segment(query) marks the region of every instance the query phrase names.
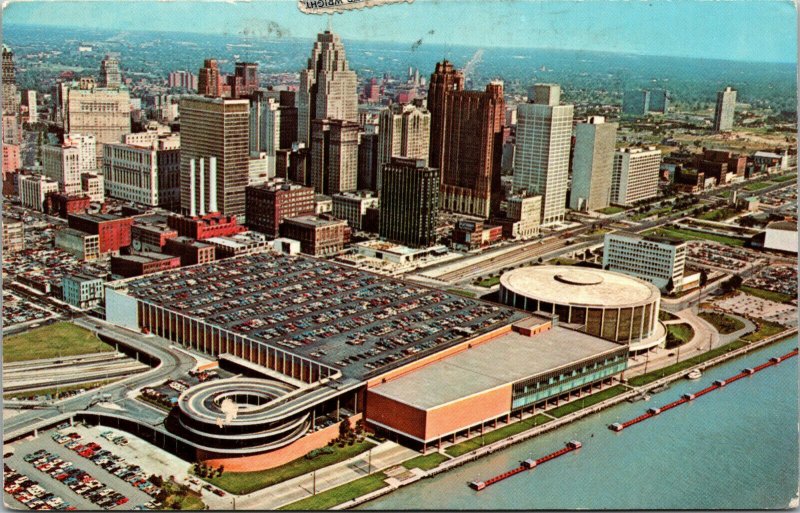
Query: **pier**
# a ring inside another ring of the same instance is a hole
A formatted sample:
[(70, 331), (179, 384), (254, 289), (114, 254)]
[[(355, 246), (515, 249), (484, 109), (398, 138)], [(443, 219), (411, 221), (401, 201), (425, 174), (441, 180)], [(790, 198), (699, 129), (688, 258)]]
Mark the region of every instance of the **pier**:
[(783, 361), (798, 355), (798, 350), (796, 347), (794, 350), (780, 357), (773, 357), (768, 361), (754, 368), (748, 368), (733, 376), (724, 380), (717, 380), (711, 385), (693, 394), (685, 394), (679, 399), (663, 406), (659, 408), (649, 408), (646, 413), (628, 421), (623, 423), (616, 423), (609, 425), (609, 429), (616, 432), (619, 432), (625, 429), (680, 405), (694, 400), (702, 396), (725, 386), (745, 377), (750, 376), (765, 369), (776, 365)]
[(504, 473), (491, 478), (485, 481), (474, 481), (469, 483), (470, 487), (477, 491), (482, 490), (489, 486), (526, 470), (532, 469), (543, 463), (557, 458), (563, 455), (576, 450), (582, 446), (581, 442), (573, 440), (567, 443), (565, 447), (559, 450), (542, 457), (536, 460), (528, 459), (523, 461), (520, 466)]

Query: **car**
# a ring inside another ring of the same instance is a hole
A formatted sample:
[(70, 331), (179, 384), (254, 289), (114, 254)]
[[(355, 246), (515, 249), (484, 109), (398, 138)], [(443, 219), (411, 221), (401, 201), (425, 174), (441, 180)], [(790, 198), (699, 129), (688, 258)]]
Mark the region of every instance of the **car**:
[(225, 492), (217, 488), (216, 487), (213, 491), (213, 493), (221, 497), (225, 496), (226, 494)]

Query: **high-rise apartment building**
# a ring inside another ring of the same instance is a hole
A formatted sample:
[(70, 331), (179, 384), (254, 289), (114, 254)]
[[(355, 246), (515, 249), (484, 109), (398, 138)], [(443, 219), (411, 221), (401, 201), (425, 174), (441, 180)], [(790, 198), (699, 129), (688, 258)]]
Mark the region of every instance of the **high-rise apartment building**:
[(517, 108), (518, 113), (514, 162), (513, 189), (515, 193), (524, 193), (542, 196), (542, 210), (541, 223), (546, 226), (563, 220), (565, 215), (573, 116), (573, 105), (560, 105), (560, 86), (552, 84), (537, 84), (534, 88), (536, 92), (533, 103), (520, 104)]
[(355, 191), (357, 187), (358, 171), (358, 153), (359, 127), (357, 123), (335, 119), (324, 119), (312, 121), (312, 137), (310, 170), (312, 186), (317, 193), (329, 195), (341, 192)]
[(171, 88), (179, 88), (194, 92), (198, 90), (198, 80), (197, 76), (188, 71), (183, 70), (179, 71), (170, 72), (168, 79), (168, 86)]
[(99, 86), (105, 88), (119, 88), (122, 84), (122, 79), (119, 59), (114, 55), (109, 54), (101, 61), (100, 68), (100, 75)]
[(649, 107), (649, 112), (668, 113), (671, 97), (669, 91), (665, 90), (653, 90), (650, 92)]
[(131, 108), (129, 92), (123, 88), (96, 88), (93, 79), (81, 79), (80, 84), (76, 87), (74, 83), (66, 88), (66, 93), (64, 117), (65, 133), (76, 133), (92, 135), (96, 138), (96, 168), (101, 166), (103, 144), (118, 143), (123, 135), (131, 132)]
[(217, 97), (221, 97), (223, 92), (222, 83), (222, 79), (216, 59), (206, 59), (198, 74), (198, 95)]
[(659, 173), (661, 158), (661, 151), (652, 146), (647, 148), (620, 148), (615, 151), (612, 178), (611, 202), (620, 205), (631, 205), (638, 201), (652, 198), (657, 196), (658, 190)]
[(350, 69), (340, 36), (329, 31), (318, 34), (306, 68), (300, 72), (300, 88), (297, 96), (298, 118), (298, 140), (307, 145), (312, 141), (312, 121), (322, 119), (335, 119), (356, 122), (358, 118), (358, 98), (356, 73)]
[(382, 238), (411, 247), (428, 247), (436, 244), (437, 238), (436, 230), (439, 205), (440, 183), (440, 170), (426, 166), (426, 159), (394, 157), (384, 167), (384, 174), (381, 193), (379, 234)]
[(436, 64), (435, 70), (431, 75), (427, 100), (427, 108), (431, 115), (429, 155), (428, 165), (441, 170), (444, 166), (443, 151), (445, 142), (447, 105), (450, 93), (464, 90), (464, 77), (463, 73), (455, 69), (452, 63), (445, 60)]
[(570, 198), (570, 209), (582, 211), (598, 210), (609, 206), (611, 197), (611, 187), (616, 135), (618, 123), (605, 123), (604, 117), (598, 116), (590, 116), (586, 123), (581, 123), (576, 126), (575, 133), (575, 144), (573, 162), (572, 184)]
[(643, 116), (651, 110), (651, 92), (647, 90), (627, 90), (623, 92), (622, 114), (625, 116)]
[(287, 183), (269, 182), (264, 184), (246, 187), (246, 214), (248, 228), (276, 238), (280, 232), (280, 225), (286, 218), (310, 215), (314, 215), (314, 189), (297, 184)]
[(717, 96), (713, 128), (715, 132), (720, 132), (731, 131), (733, 127), (735, 107), (736, 105), (737, 91), (729, 86), (724, 91), (717, 92)]
[[(442, 162), (440, 205), (444, 210), (487, 218), (499, 208), (501, 194), (502, 126), (505, 117), (504, 110), (503, 82), (493, 81), (482, 91), (446, 90), (436, 101), (443, 100), (444, 109), (435, 109), (445, 117), (435, 124), (443, 129), (443, 145), (439, 154), (433, 156)], [(433, 111), (431, 111), (431, 148), (440, 135), (434, 133)], [(447, 79), (433, 73), (432, 79), (446, 83)], [(432, 86), (434, 95), (439, 95), (440, 89)], [(443, 64), (437, 64), (438, 71)]]
[(631, 275), (649, 281), (663, 291), (681, 291), (685, 267), (687, 246), (686, 242), (626, 232), (609, 233), (604, 236), (603, 263), (603, 268), (612, 271)]
[[(242, 219), (245, 214), (245, 188), (248, 184), (249, 136), (249, 101), (245, 99), (230, 99), (194, 96), (186, 96), (180, 100), (181, 124), (181, 210), (185, 215), (190, 212), (193, 184), (195, 191), (202, 191), (202, 204), (211, 205), (210, 196), (216, 188), (215, 200), (218, 211), (227, 216), (235, 215)], [(211, 172), (210, 157), (216, 157), (216, 182), (212, 188), (210, 182)], [(194, 159), (196, 163), (195, 182), (191, 181), (191, 163)]]
[(378, 167), (376, 189), (381, 190), (381, 176), (380, 167), (390, 161), (394, 156), (426, 160), (426, 166), (429, 154), (431, 114), (427, 109), (410, 104), (394, 104), (381, 112), (379, 120), (379, 163)]

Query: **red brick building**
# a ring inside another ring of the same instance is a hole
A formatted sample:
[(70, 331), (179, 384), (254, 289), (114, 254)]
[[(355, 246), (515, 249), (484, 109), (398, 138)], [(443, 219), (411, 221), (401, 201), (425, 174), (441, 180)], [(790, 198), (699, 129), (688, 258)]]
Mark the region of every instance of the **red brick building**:
[(342, 250), (350, 242), (351, 230), (346, 220), (338, 220), (328, 216), (304, 216), (286, 219), (280, 226), (281, 236), (296, 240), (301, 243), (301, 252), (315, 256), (327, 256), (335, 254)]
[(179, 257), (181, 262), (181, 266), (193, 265), (213, 262), (216, 258), (215, 252), (216, 248), (212, 245), (194, 240), (187, 237), (176, 237), (166, 241), (163, 250), (164, 253)]
[(85, 213), (89, 208), (91, 200), (88, 195), (76, 196), (72, 196), (62, 193), (50, 194), (46, 197), (45, 204), (45, 211), (52, 215), (56, 215), (62, 218), (67, 218), (69, 214), (80, 214)]
[(246, 187), (246, 214), (247, 224), (251, 229), (265, 234), (272, 237), (277, 237), (280, 232), (280, 225), (286, 218), (313, 215), (315, 210), (314, 201), (314, 189), (300, 185), (287, 183), (268, 183), (260, 185)]
[(134, 277), (181, 267), (181, 257), (148, 252), (134, 255), (111, 256), (111, 273), (125, 277)]
[(131, 246), (131, 230), (133, 222), (133, 217), (121, 217), (109, 214), (69, 214), (67, 217), (69, 227), (91, 234), (99, 235), (99, 248), (100, 254), (105, 254), (111, 252), (117, 252), (122, 248)]
[(177, 231), (178, 235), (192, 238), (198, 240), (203, 240), (213, 237), (230, 236), (247, 231), (247, 228), (237, 223), (237, 219), (235, 215), (227, 216), (220, 213), (212, 213), (201, 217), (197, 216), (193, 217), (173, 215), (166, 219), (169, 227)]
[(744, 176), (747, 163), (747, 156), (737, 155), (730, 151), (722, 150), (704, 149), (702, 156), (698, 157), (696, 166), (698, 170), (704, 174), (706, 178), (714, 177), (719, 185), (726, 183), (726, 175), (731, 172), (736, 176)]

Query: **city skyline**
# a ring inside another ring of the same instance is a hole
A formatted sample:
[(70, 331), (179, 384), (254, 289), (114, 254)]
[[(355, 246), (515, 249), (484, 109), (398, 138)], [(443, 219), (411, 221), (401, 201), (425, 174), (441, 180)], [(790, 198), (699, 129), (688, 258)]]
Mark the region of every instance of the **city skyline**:
[[(353, 12), (332, 18), (334, 30), (345, 39), (387, 41), (412, 45), (478, 46), (504, 48), (583, 50), (626, 54), (716, 59), (751, 62), (793, 63), (797, 62), (797, 30), (793, 21), (794, 5), (780, 0), (761, 1), (756, 9), (753, 2), (704, 2), (685, 0), (674, 2), (597, 2), (533, 1), (479, 4), (470, 2), (418, 2), (411, 4), (399, 4)], [(260, 0), (251, 2), (202, 2), (215, 8), (197, 10), (198, 2), (93, 2), (93, 18), (85, 19), (81, 2), (29, 2), (6, 5), (4, 25), (31, 25), (72, 28), (107, 28), (112, 30), (220, 34), (257, 39), (308, 38), (325, 29), (329, 16), (302, 15), (292, 2)], [(446, 26), (432, 22), (430, 28), (417, 22), (405, 23), (412, 19), (447, 19), (456, 21)], [(503, 23), (502, 29), (484, 33), (483, 19), (493, 19)], [(59, 7), (59, 16), (55, 19), (45, 16), (56, 3)], [(286, 9), (271, 9), (266, 16), (263, 7), (283, 4)], [(387, 37), (386, 25), (393, 25), (393, 38)], [(191, 24), (182, 25), (179, 20), (191, 20)]]

